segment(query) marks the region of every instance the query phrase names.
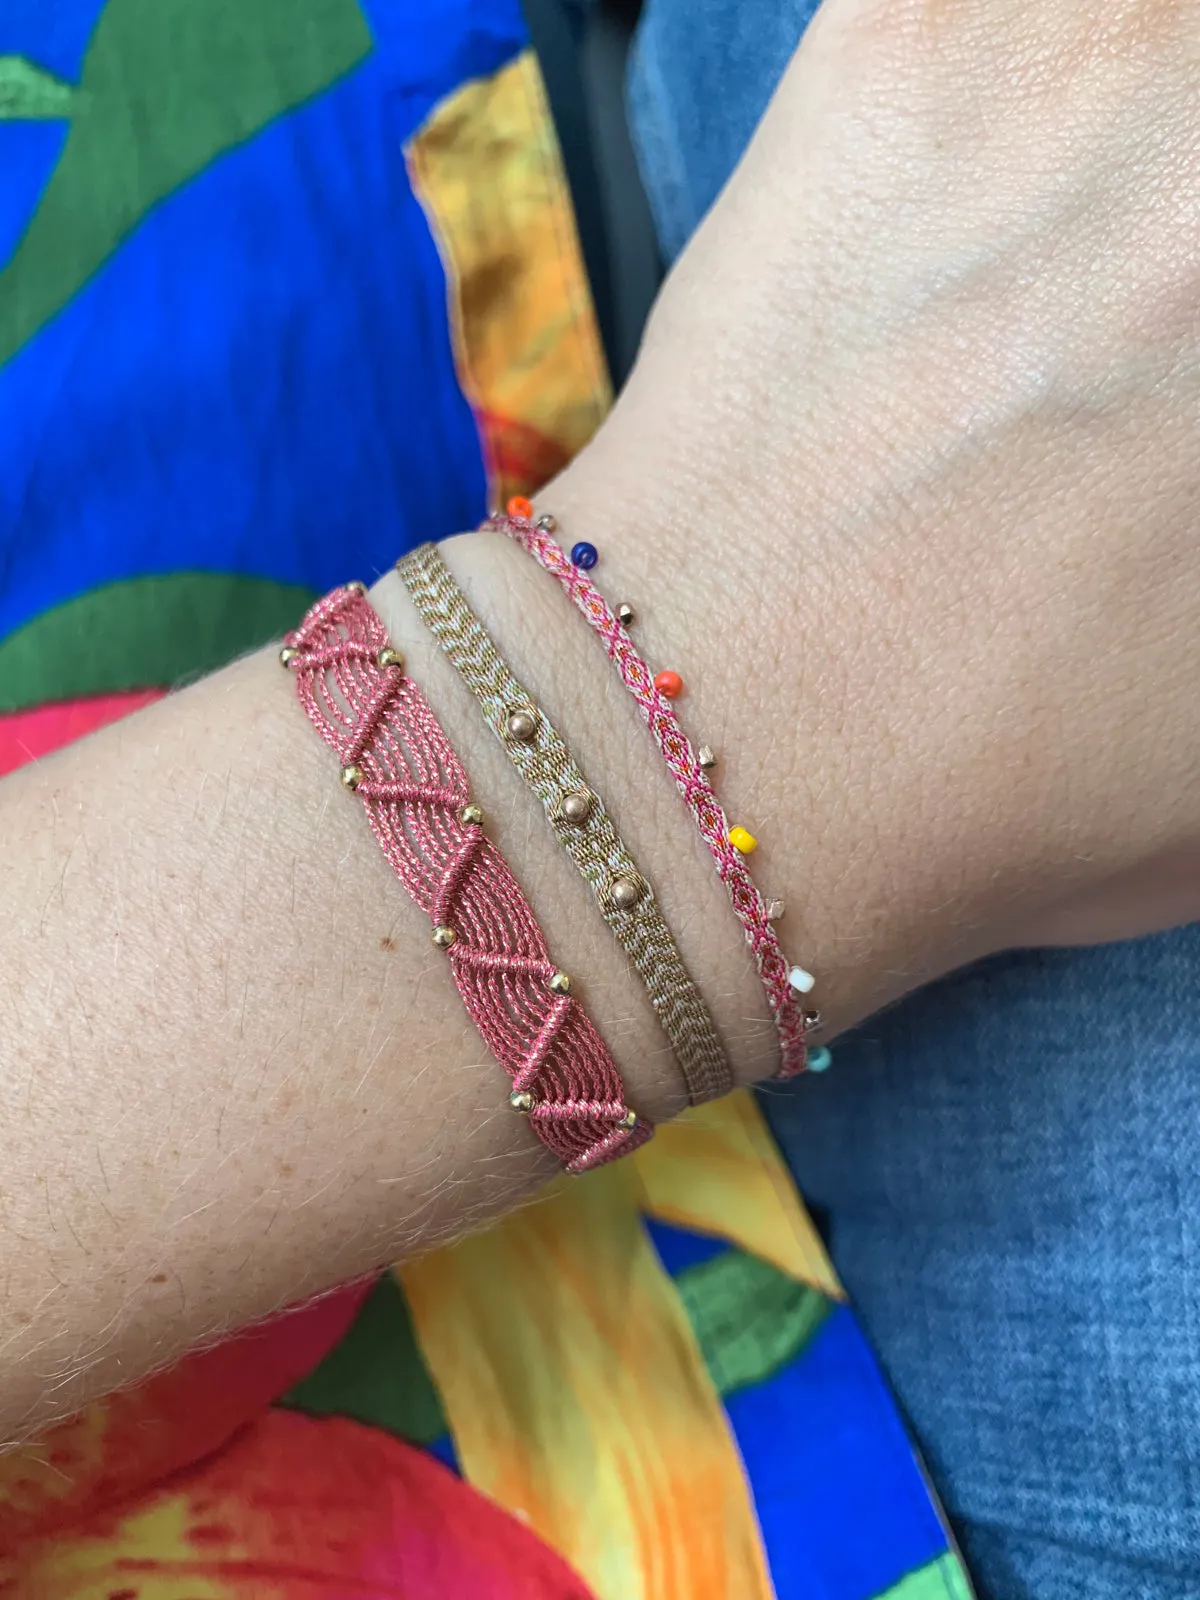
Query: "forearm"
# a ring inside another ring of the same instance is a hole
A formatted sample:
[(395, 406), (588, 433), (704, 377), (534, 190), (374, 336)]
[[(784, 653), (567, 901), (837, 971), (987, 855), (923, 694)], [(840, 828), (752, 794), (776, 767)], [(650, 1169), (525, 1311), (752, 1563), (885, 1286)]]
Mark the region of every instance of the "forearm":
[[(0, 1165), (5, 1175), (0, 1227), (4, 1380), (0, 1388), (0, 1434), (11, 1435), (175, 1355), (189, 1344), (464, 1228), (528, 1195), (552, 1170), (463, 1009), (425, 918), (395, 881), (331, 757), (302, 716), (289, 679), (267, 651), (0, 785)], [(518, 671), (563, 731), (651, 879), (744, 1082), (773, 1070), (775, 1037), (757, 981), (713, 867), (637, 715), (593, 637), (550, 580), (515, 548), (498, 539), (456, 541), (447, 557)], [(649, 506), (622, 524), (567, 477), (559, 500), (603, 547), (605, 583), (630, 582), (646, 646), (686, 674), (688, 726), (720, 748), (732, 803), (761, 836), (759, 882), (791, 900), (785, 926), (795, 958), (814, 961), (806, 915), (810, 792), (798, 778), (793, 699), (771, 695), (740, 664), (755, 653), (759, 614), (732, 621), (708, 586), (716, 553), (694, 544), (688, 561), (665, 573), (643, 545)], [(528, 794), (392, 575), (377, 588), (376, 605), (457, 747), (497, 840), (626, 1076), (630, 1102), (658, 1120), (684, 1103), (679, 1073), (646, 996)], [(767, 716), (768, 745), (741, 735), (728, 707)]]
[[(907, 94), (888, 87), (871, 30), (838, 33), (837, 6), (814, 25), (808, 95), (787, 84), (731, 193), (666, 292), (642, 366), (603, 433), (543, 499), (571, 539), (596, 543), (604, 592), (638, 608), (637, 638), (652, 664), (681, 672), (688, 732), (718, 750), (717, 786), (731, 818), (759, 836), (753, 876), (787, 907), (781, 930), (788, 955), (814, 971), (830, 1034), (964, 958), (1043, 932), (1065, 908), (1117, 907), (1104, 933), (1160, 925), (1195, 908), (1145, 869), (1196, 857), (1199, 639), (1194, 623), (1195, 332), (1176, 315), (1178, 264), (1168, 249), (1138, 255), (1129, 301), (1077, 304), (1095, 246), (1081, 219), (1116, 227), (1105, 187), (1061, 188), (1056, 127), (1000, 111), (979, 120), (971, 96), (1011, 82), (1007, 67), (966, 80), (914, 33)], [(532, 1192), (551, 1172), (464, 1012), (425, 918), (404, 896), (271, 654), (247, 662), (0, 786), (0, 1226), (0, 1436), (26, 1428), (210, 1335), (466, 1226)], [(450, 545), (447, 558), (514, 668), (568, 739), (650, 880), (744, 1083), (773, 1070), (774, 1032), (740, 932), (695, 829), (595, 637), (528, 557), (498, 537)], [(625, 1074), (630, 1103), (657, 1120), (682, 1106), (680, 1077), (646, 998), (540, 813), (392, 576), (377, 591), (380, 612), (459, 751), (495, 837)], [(1111, 115), (1143, 104), (1110, 82), (1107, 59), (1078, 146), (1107, 172)], [(1060, 252), (1031, 280), (1008, 186), (1017, 172), (1024, 208)], [(1121, 240), (1164, 222), (1140, 209), (1171, 190), (1129, 182)], [(962, 95), (987, 146), (960, 151)], [(1191, 101), (1176, 108), (1184, 137), (1194, 134)], [(1036, 132), (1045, 159), (1021, 164)]]

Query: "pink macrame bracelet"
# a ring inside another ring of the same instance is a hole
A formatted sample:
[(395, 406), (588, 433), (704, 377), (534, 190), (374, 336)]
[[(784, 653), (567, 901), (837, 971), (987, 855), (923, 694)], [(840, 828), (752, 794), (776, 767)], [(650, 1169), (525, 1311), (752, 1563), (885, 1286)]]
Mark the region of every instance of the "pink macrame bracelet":
[(529, 1115), (537, 1135), (572, 1174), (583, 1172), (630, 1152), (652, 1137), (653, 1127), (627, 1108), (621, 1074), (595, 1026), (570, 991), (572, 981), (552, 963), (541, 928), (504, 858), (483, 830), (483, 812), (472, 803), (464, 768), (359, 584), (338, 588), (311, 608), (300, 627), (287, 637), (279, 659), (295, 676), (299, 698), (310, 720), (341, 762), (341, 783), (363, 802), (370, 825), (395, 874), (432, 921), (434, 945), (445, 951), (464, 1004), (484, 1040), (512, 1081), (510, 1104)]
[(694, 751), (666, 697), (682, 687), (677, 674), (664, 673), (655, 678), (618, 617), (583, 569), (596, 563), (594, 546), (577, 544), (570, 559), (552, 535), (553, 518), (534, 519), (531, 515), (494, 514), (484, 526), (507, 534), (554, 577), (603, 642), (608, 655), (637, 704), (713, 858), (754, 957), (776, 1025), (782, 1056), (779, 1078), (789, 1078), (803, 1071), (807, 1064), (806, 1029), (817, 1025), (816, 1014), (805, 1014), (792, 978), (797, 972), (811, 985), (810, 975), (789, 966), (772, 923), (770, 912), (731, 838), (728, 819), (706, 775), (704, 764)]

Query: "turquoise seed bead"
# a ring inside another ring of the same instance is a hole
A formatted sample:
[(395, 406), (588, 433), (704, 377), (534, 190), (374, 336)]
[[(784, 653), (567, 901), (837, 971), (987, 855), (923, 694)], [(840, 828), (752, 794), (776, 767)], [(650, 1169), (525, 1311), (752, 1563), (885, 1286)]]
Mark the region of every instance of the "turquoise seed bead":
[(814, 1073), (820, 1073), (828, 1070), (832, 1064), (832, 1052), (826, 1047), (822, 1046), (809, 1050), (807, 1057), (807, 1071)]

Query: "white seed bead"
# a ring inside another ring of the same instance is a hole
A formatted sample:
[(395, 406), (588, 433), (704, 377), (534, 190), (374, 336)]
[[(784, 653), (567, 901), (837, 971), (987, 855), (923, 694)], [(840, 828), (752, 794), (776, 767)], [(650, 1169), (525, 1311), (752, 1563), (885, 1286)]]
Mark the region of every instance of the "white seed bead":
[(790, 969), (788, 976), (789, 985), (800, 993), (807, 994), (814, 988), (816, 980), (811, 973), (799, 966)]

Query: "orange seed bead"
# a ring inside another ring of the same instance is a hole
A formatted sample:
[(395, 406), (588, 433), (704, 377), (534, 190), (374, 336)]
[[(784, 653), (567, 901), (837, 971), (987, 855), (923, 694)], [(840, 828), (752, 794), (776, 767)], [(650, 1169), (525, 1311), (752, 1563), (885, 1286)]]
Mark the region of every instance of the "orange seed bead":
[(679, 674), (670, 670), (664, 670), (657, 674), (654, 680), (655, 688), (665, 697), (671, 699), (678, 697), (683, 691), (683, 682)]
[(526, 496), (513, 496), (508, 501), (506, 506), (507, 514), (511, 517), (527, 520), (532, 519), (534, 508), (532, 503)]

